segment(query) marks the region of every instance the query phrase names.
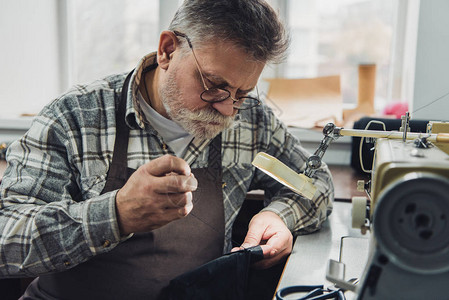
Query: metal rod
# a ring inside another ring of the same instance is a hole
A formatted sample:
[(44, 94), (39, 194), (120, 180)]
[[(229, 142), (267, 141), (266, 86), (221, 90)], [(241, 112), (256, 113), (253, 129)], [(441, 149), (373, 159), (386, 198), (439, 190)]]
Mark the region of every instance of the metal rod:
[(402, 123), (401, 130), (403, 132), (403, 136), (402, 138), (404, 142), (406, 141), (407, 137), (408, 129), (410, 118), (409, 112), (406, 112), (406, 115), (401, 118), (402, 119)]
[[(403, 132), (395, 131), (380, 131), (368, 130), (348, 129), (343, 128), (338, 131), (341, 136), (366, 137), (381, 138), (400, 139), (404, 138), (403, 137)], [(430, 134), (424, 133), (420, 133), (410, 132), (406, 136), (407, 140), (413, 140), (424, 136), (428, 138), (426, 139), (431, 142), (436, 142), (449, 143), (449, 133)]]

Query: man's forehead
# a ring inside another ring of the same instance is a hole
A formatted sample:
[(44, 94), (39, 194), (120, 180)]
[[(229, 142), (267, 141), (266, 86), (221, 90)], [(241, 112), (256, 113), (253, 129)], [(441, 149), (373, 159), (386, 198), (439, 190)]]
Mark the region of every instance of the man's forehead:
[(232, 88), (246, 89), (250, 90), (254, 88), (265, 65), (265, 62), (256, 61), (245, 51), (240, 48), (228, 43), (218, 43), (218, 44), (202, 47), (197, 51), (197, 57), (203, 73), (207, 78), (217, 84), (225, 84)]
[(254, 83), (250, 83), (245, 86), (238, 86), (238, 84), (233, 84), (235, 83), (230, 82), (221, 76), (220, 75), (212, 74), (208, 72), (207, 72), (203, 74), (206, 78), (216, 85), (223, 85), (229, 88), (234, 89), (238, 89), (240, 92), (245, 93), (251, 92), (253, 90), (257, 83), (259, 76), (255, 76), (255, 78)]

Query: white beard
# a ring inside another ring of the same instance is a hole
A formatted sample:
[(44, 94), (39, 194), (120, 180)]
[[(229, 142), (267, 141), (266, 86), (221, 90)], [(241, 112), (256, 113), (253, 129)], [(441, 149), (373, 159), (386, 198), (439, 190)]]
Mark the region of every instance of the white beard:
[(170, 118), (184, 128), (189, 133), (198, 139), (212, 139), (224, 130), (234, 126), (235, 116), (225, 116), (220, 113), (211, 107), (210, 105), (198, 110), (192, 111), (184, 107), (185, 100), (176, 83), (176, 81), (172, 72), (167, 79), (167, 83), (163, 88), (159, 87), (159, 95), (166, 111)]

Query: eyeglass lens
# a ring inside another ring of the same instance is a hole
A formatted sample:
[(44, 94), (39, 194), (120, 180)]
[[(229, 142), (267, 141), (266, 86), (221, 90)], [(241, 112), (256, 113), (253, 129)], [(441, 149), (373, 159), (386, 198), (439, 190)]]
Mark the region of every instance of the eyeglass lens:
[(212, 102), (222, 101), (226, 99), (230, 96), (230, 92), (226, 90), (214, 88), (209, 88), (211, 89), (206, 90), (201, 94), (201, 98), (205, 101)]
[[(229, 91), (225, 89), (212, 88), (204, 91), (201, 95), (202, 100), (210, 103), (219, 102), (223, 101), (227, 99), (231, 96)], [(234, 100), (233, 107), (240, 109), (248, 109), (259, 105), (260, 103), (258, 100), (251, 97), (241, 97)]]

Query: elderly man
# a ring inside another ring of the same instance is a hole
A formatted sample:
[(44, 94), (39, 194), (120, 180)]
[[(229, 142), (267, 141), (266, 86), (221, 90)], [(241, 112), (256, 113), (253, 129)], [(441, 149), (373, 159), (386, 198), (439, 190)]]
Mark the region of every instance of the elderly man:
[[(67, 299), (112, 299), (155, 298), (171, 279), (230, 251), (261, 245), (265, 258), (257, 264), (259, 268), (267, 268), (285, 259), (292, 249), (292, 233), (310, 232), (318, 229), (332, 208), (333, 188), (329, 172), (325, 164), (315, 173), (314, 184), (319, 188), (314, 198), (309, 200), (292, 192), (252, 166), (251, 161), (260, 150), (271, 154), (299, 172), (304, 170), (308, 154), (286, 128), (258, 98), (257, 83), (266, 63), (279, 61), (288, 46), (288, 38), (276, 14), (268, 4), (261, 0), (193, 0), (183, 2), (167, 30), (161, 33), (157, 52), (145, 56), (131, 73), (114, 75), (85, 86), (77, 86), (44, 108), (23, 138), (11, 145), (7, 154), (8, 166), (2, 182), (0, 220), (0, 273), (2, 277), (40, 276), (27, 288), (24, 298)], [(233, 248), (231, 236), (233, 224), (247, 192), (252, 189), (265, 189), (266, 207), (252, 218), (243, 244)]]

